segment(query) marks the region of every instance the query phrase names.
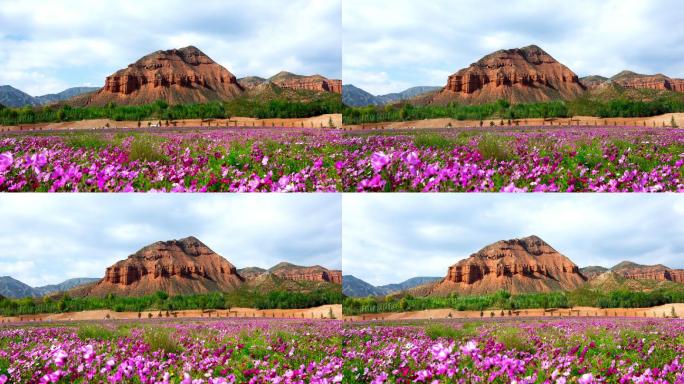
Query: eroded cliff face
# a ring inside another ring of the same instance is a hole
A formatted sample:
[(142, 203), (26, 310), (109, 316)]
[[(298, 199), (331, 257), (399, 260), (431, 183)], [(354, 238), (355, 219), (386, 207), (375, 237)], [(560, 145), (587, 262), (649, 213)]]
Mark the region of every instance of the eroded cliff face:
[(265, 274), (271, 274), (280, 278), (295, 281), (305, 281), (324, 282), (336, 284), (342, 284), (342, 271), (338, 270), (332, 270), (319, 266), (300, 266), (285, 262), (282, 262), (267, 270), (256, 268), (244, 268), (248, 272), (241, 274), (249, 280), (254, 280)]
[(307, 90), (317, 92), (329, 92), (341, 94), (342, 90), (342, 80), (330, 79), (319, 75), (305, 76), (293, 74), (285, 71), (282, 71), (269, 79), (270, 82), (282, 88), (298, 90)]
[(447, 83), (443, 90), (432, 97), (429, 103), (440, 104), (445, 104), (452, 101), (475, 104), (495, 101), (501, 99), (507, 100), (512, 103), (527, 102), (537, 102), (558, 99), (570, 99), (578, 96), (586, 90), (580, 82), (577, 75), (540, 48), (533, 45), (526, 47), (497, 51), (484, 57), (478, 61), (448, 77)]
[(649, 75), (638, 74), (630, 71), (623, 71), (611, 78), (611, 81), (626, 88), (663, 90), (667, 90), (677, 92), (684, 92), (684, 79), (674, 79), (661, 74)]
[(446, 294), (452, 292), (456, 292), (464, 294), (480, 294), (491, 293), (504, 289), (512, 293), (535, 292), (548, 292), (556, 290), (569, 290), (577, 288), (585, 283), (586, 279), (580, 272), (578, 266), (565, 256), (558, 252), (538, 237), (532, 236), (525, 238), (501, 241), (491, 244), (461, 261), (449, 267), (446, 277), (439, 283), (434, 286), (432, 294)]
[(680, 269), (672, 269), (663, 265), (642, 265), (626, 261), (620, 263), (613, 267), (610, 271), (622, 277), (630, 279), (642, 279), (660, 281), (670, 281), (678, 283), (684, 283), (684, 270)]
[(171, 104), (186, 103), (200, 103), (216, 100), (226, 100), (241, 94), (243, 90), (234, 75), (195, 47), (191, 46), (183, 48), (155, 52), (140, 59), (134, 63), (106, 78), (104, 87), (86, 101), (86, 105), (104, 105), (110, 102), (121, 104), (142, 104), (149, 103), (159, 100), (164, 100)]
[(193, 236), (183, 239), (159, 242), (146, 246), (126, 259), (118, 262), (106, 269), (105, 276), (102, 280), (91, 288), (87, 294), (97, 296), (104, 296), (110, 293), (129, 296), (139, 296), (152, 294), (158, 291), (164, 291), (171, 295), (198, 293), (204, 293), (214, 291), (229, 291), (241, 285), (244, 280), (237, 272), (236, 268), (227, 260), (213, 251)]

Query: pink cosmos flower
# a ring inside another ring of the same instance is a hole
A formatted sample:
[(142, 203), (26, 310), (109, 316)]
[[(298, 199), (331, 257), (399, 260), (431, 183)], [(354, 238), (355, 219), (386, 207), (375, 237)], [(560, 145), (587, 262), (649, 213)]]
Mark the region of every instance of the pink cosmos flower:
[(386, 155), (384, 152), (380, 151), (381, 152), (376, 152), (372, 154), (371, 159), (371, 165), (375, 172), (380, 172), (390, 161), (390, 156)]
[(61, 367), (59, 368), (64, 367), (65, 363), (65, 361), (68, 356), (67, 352), (61, 349), (60, 349), (55, 352), (54, 357), (54, 362), (56, 366)]
[(7, 152), (3, 153), (0, 153), (0, 172), (2, 172), (10, 168), (13, 163), (13, 156), (11, 152)]

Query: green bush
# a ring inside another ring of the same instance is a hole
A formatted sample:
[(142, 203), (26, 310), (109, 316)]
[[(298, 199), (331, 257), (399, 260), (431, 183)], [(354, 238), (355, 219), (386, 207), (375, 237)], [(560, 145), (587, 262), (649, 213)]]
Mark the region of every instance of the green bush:
[(144, 329), (143, 336), (144, 342), (150, 347), (150, 351), (162, 351), (167, 354), (172, 353), (179, 354), (182, 349), (180, 345), (172, 336), (172, 330), (161, 327), (150, 327)]
[(130, 145), (129, 154), (129, 161), (136, 161), (159, 162), (164, 162), (168, 161), (168, 157), (163, 154), (161, 147), (163, 141), (161, 137), (150, 135), (139, 135), (134, 137)]
[(430, 324), (425, 327), (425, 332), (427, 336), (434, 340), (440, 338), (448, 338), (456, 341), (468, 339), (475, 337), (477, 334), (477, 329), (481, 323), (479, 322), (470, 322), (464, 324), (462, 328), (457, 328), (438, 323)]

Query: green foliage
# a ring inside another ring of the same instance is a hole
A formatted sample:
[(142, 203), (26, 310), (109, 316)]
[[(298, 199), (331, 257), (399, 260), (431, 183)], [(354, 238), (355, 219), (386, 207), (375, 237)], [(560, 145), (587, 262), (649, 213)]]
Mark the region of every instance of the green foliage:
[(478, 150), (483, 157), (483, 158), (488, 159), (502, 161), (508, 161), (513, 160), (515, 156), (512, 149), (513, 146), (510, 143), (510, 139), (503, 136), (488, 134), (484, 134), (479, 140), (477, 146)]
[(113, 330), (101, 324), (87, 324), (83, 325), (80, 325), (77, 330), (77, 335), (81, 340), (85, 341), (90, 339), (99, 340), (115, 340), (122, 337), (127, 337), (129, 334), (129, 329), (122, 327)]
[(438, 323), (430, 324), (425, 327), (425, 332), (427, 336), (434, 340), (441, 338), (448, 338), (456, 341), (465, 340), (475, 337), (478, 333), (477, 330), (481, 323), (482, 322), (470, 322), (463, 324), (462, 328), (457, 328), (443, 324)]
[(476, 105), (466, 105), (451, 103), (445, 106), (428, 105), (424, 106), (415, 106), (407, 104), (397, 104), (382, 106), (346, 107), (343, 113), (343, 124), (360, 124), (375, 123), (387, 121), (401, 121), (440, 118), (450, 118), (461, 120), (506, 119), (549, 118), (565, 118), (571, 116), (596, 116), (601, 118), (620, 117), (642, 117), (658, 115), (666, 113), (684, 112), (684, 97), (673, 93), (667, 93), (636, 100), (620, 95), (609, 100), (602, 100), (588, 96), (584, 96), (570, 101), (553, 101), (547, 102), (511, 104), (502, 100), (492, 103)]
[(494, 333), (494, 337), (498, 343), (504, 344), (507, 350), (513, 350), (529, 352), (534, 352), (535, 348), (528, 336), (524, 335), (522, 329), (511, 327), (503, 327), (501, 328), (497, 328)]
[(64, 140), (66, 144), (74, 148), (80, 149), (97, 150), (103, 148), (109, 144), (107, 140), (98, 135), (89, 134), (85, 134), (79, 133), (65, 136)]
[(129, 155), (128, 157), (130, 161), (164, 162), (168, 160), (168, 157), (162, 153), (161, 145), (164, 139), (158, 136), (148, 134), (143, 135), (138, 135), (134, 137), (130, 145)]
[(167, 328), (159, 327), (147, 327), (143, 333), (143, 340), (150, 347), (150, 351), (163, 351), (167, 354), (172, 353), (177, 354), (182, 351), (182, 347), (172, 336), (172, 330)]
[(308, 293), (280, 291), (273, 291), (264, 295), (260, 295), (256, 298), (255, 307), (259, 309), (275, 309), (306, 308), (341, 302), (343, 297), (341, 291), (337, 290), (322, 290), (318, 289)]
[(47, 122), (75, 121), (90, 119), (110, 119), (118, 121), (137, 121), (149, 119), (158, 120), (204, 119), (211, 118), (227, 118), (231, 116), (238, 116), (262, 118), (304, 118), (325, 114), (342, 112), (342, 103), (338, 94), (319, 94), (307, 100), (295, 101), (283, 99), (260, 100), (253, 98), (241, 97), (222, 102), (217, 101), (200, 104), (186, 104), (170, 105), (164, 101), (160, 100), (150, 104), (133, 106), (111, 104), (106, 106), (73, 107), (66, 105), (59, 107), (55, 106), (39, 107), (8, 108), (0, 109), (0, 125), (14, 125)]
[(342, 302), (341, 290), (337, 287), (321, 288), (305, 292), (289, 292), (278, 290), (270, 292), (261, 292), (248, 288), (242, 287), (229, 292), (215, 292), (204, 294), (182, 295), (170, 296), (163, 292), (140, 297), (129, 297), (112, 295), (104, 298), (98, 297), (84, 297), (72, 298), (66, 295), (57, 300), (45, 301), (39, 298), (11, 299), (0, 299), (0, 316), (17, 316), (42, 313), (51, 313), (72, 312), (103, 309), (108, 309), (120, 312), (165, 311), (209, 309), (224, 309), (234, 307), (247, 307), (263, 309), (295, 309), (330, 304), (338, 304)]
[(584, 306), (606, 308), (643, 308), (675, 303), (684, 303), (684, 285), (675, 285), (665, 288), (660, 288), (649, 291), (632, 291), (625, 289), (620, 289), (607, 292), (587, 287), (583, 287), (567, 292), (529, 293), (512, 295), (505, 291), (486, 295), (436, 297), (415, 297), (407, 296), (403, 297), (395, 296), (386, 297), (346, 298), (343, 303), (343, 314), (348, 315), (357, 315), (367, 313), (375, 313), (409, 311), (415, 311), (431, 309), (451, 308), (461, 311), (507, 310), (565, 308)]

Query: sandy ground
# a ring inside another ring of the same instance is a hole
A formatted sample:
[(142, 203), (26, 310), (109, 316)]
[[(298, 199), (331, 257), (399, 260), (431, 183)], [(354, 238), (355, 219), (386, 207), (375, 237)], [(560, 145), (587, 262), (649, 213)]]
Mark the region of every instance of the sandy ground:
[[(657, 116), (638, 118), (602, 118), (587, 116), (576, 116), (571, 118), (547, 119), (521, 119), (517, 120), (519, 126), (554, 126), (581, 125), (594, 126), (599, 125), (610, 126), (614, 125), (621, 126), (645, 126), (654, 127), (670, 126), (672, 117), (674, 117), (676, 124), (681, 127), (684, 126), (684, 113), (672, 113)], [(447, 118), (441, 118), (437, 119), (432, 119), (397, 122), (390, 122), (356, 125), (345, 125), (344, 130), (401, 129), (415, 129), (438, 128), (453, 127), (457, 128), (474, 127), (479, 127), (479, 120), (458, 120)], [(489, 119), (483, 121), (483, 127), (489, 127), (491, 121), (498, 127), (502, 119)], [(510, 124), (515, 126), (516, 122), (514, 119)], [(508, 120), (504, 120), (504, 124), (507, 124)]]
[[(342, 319), (342, 305), (336, 304), (304, 309), (278, 310), (259, 310), (251, 308), (232, 308), (228, 310), (190, 310), (171, 312), (169, 318), (224, 318), (228, 317), (267, 318), (285, 318), (330, 319), (331, 309), (334, 318)], [(116, 312), (109, 310), (93, 310), (91, 311), (32, 315), (9, 317), (0, 317), (0, 324), (4, 324), (20, 322), (43, 322), (66, 321), (101, 320), (109, 318), (114, 320), (125, 319), (138, 319), (138, 312)], [(160, 311), (144, 311), (140, 313), (142, 319), (147, 319), (151, 313), (152, 318), (158, 318)], [(162, 317), (166, 319), (166, 311), (161, 311)]]
[[(670, 304), (661, 306), (648, 308), (626, 309), (605, 309), (590, 307), (575, 307), (571, 309), (552, 309), (548, 310), (540, 309), (534, 309), (515, 311), (509, 316), (508, 311), (504, 311), (504, 317), (508, 318), (512, 317), (516, 318), (521, 317), (595, 317), (599, 316), (608, 317), (646, 317), (655, 318), (671, 317), (673, 307), (678, 317), (684, 317), (684, 304)], [(344, 321), (392, 320), (440, 319), (448, 318), (467, 319), (480, 319), (480, 311), (459, 311), (448, 309), (436, 309), (429, 310), (409, 312), (370, 314), (355, 316), (345, 316)], [(484, 310), (484, 318), (491, 318), (493, 313), (495, 318), (501, 318), (501, 310)]]
[[(327, 114), (319, 116), (307, 118), (275, 119), (259, 119), (248, 117), (233, 117), (229, 119), (211, 119), (207, 120), (195, 119), (179, 120), (175, 121), (175, 127), (197, 127), (201, 126), (205, 127), (209, 126), (226, 127), (289, 127), (326, 128), (330, 127), (330, 122), (332, 119), (333, 126), (338, 128), (342, 126), (342, 114)], [(61, 130), (99, 129), (107, 127), (108, 123), (110, 128), (137, 128), (137, 121), (117, 121), (106, 119), (96, 119), (68, 122), (31, 124), (18, 126), (0, 126), (0, 132), (44, 131)], [(158, 124), (160, 120), (143, 120), (141, 123), (141, 128), (148, 128), (148, 122), (151, 124)], [(166, 127), (165, 121), (162, 121), (162, 127)], [(169, 127), (173, 128), (174, 124), (170, 122)]]

